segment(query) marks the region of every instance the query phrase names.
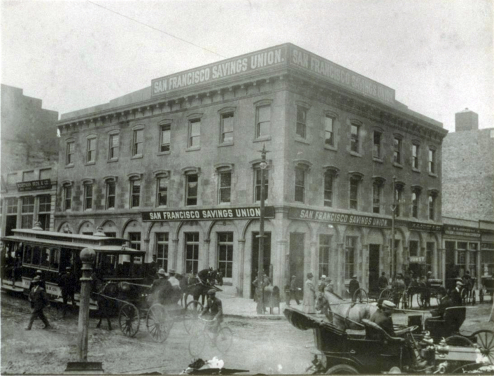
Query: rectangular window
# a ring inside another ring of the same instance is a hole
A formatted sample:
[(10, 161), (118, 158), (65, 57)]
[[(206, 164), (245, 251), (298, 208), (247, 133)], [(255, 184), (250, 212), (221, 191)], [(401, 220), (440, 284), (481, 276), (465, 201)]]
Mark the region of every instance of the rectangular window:
[(413, 144), (412, 147), (412, 167), (416, 169), (419, 169), (419, 145), (415, 144)]
[(171, 124), (163, 124), (162, 126), (161, 124), (160, 135), (160, 152), (169, 152), (170, 150), (171, 134)]
[(415, 257), (419, 256), (419, 246), (418, 241), (410, 240), (409, 243), (409, 251), (410, 257)]
[(351, 178), (350, 180), (349, 205), (350, 209), (358, 210), (358, 205), (359, 187), (360, 179), (356, 178)]
[(33, 196), (27, 196), (21, 198), (22, 202), (21, 216), (22, 221), (21, 228), (27, 229), (31, 229), (33, 226), (33, 217), (34, 213), (35, 197)]
[(140, 206), (140, 199), (141, 185), (141, 181), (137, 179), (135, 180), (131, 180), (130, 185), (131, 185), (130, 189), (131, 193), (131, 208), (138, 207)]
[(70, 186), (64, 186), (63, 188), (64, 206), (64, 210), (69, 210), (71, 209), (72, 195), (72, 187)]
[(220, 172), (219, 175), (219, 203), (230, 203), (231, 201), (231, 171), (226, 171), (224, 172)]
[(355, 269), (354, 271), (355, 261), (355, 251), (357, 239), (358, 238), (354, 237), (347, 236), (346, 238), (345, 257), (345, 279), (350, 279), (354, 275)]
[(167, 198), (168, 182), (168, 178), (162, 177), (158, 177), (157, 180), (157, 196), (156, 203), (157, 201), (157, 206), (167, 206)]
[(360, 126), (356, 124), (351, 124), (351, 151), (357, 153), (361, 152), (360, 151), (359, 142), (359, 130)]
[(17, 214), (18, 208), (18, 199), (16, 198), (7, 198), (6, 200), (7, 214)]
[(435, 198), (433, 195), (429, 195), (428, 201), (429, 219), (431, 220), (435, 220)]
[(332, 207), (333, 205), (333, 193), (334, 173), (331, 171), (326, 171), (324, 175), (324, 206), (328, 207)]
[(396, 185), (395, 188), (395, 202), (394, 204), (396, 205), (395, 210), (395, 216), (398, 217), (402, 215), (401, 210), (401, 204), (402, 200), (403, 188), (401, 185)]
[(221, 114), (221, 136), (220, 143), (232, 143), (233, 141), (233, 131), (234, 113), (223, 113), (225, 114)]
[(31, 181), (35, 180), (34, 171), (25, 171), (22, 173), (23, 177), (23, 178), (22, 182)]
[[(261, 171), (263, 171), (259, 168), (255, 168), (255, 201), (257, 202), (261, 200)], [(268, 199), (269, 183), (269, 172), (265, 168), (264, 173), (264, 199)]]
[[(139, 232), (128, 232), (130, 247), (132, 249), (138, 250), (141, 250), (141, 233)], [(134, 257), (134, 262), (141, 262), (141, 258), (140, 256), (138, 257)]]
[(41, 227), (45, 230), (48, 230), (50, 227), (50, 222), (51, 200), (51, 196), (49, 195), (40, 195), (42, 196), (38, 196), (38, 221), (42, 222), (41, 223)]
[(486, 269), (488, 271), (487, 272), (491, 277), (494, 273), (494, 251), (490, 250), (482, 250), (481, 253), (481, 270), (482, 274)]
[(382, 187), (380, 183), (374, 183), (373, 186), (373, 213), (380, 213), (381, 201), (381, 191)]
[(106, 208), (108, 209), (115, 208), (116, 189), (116, 185), (115, 181), (108, 181), (106, 185)]
[(86, 210), (88, 209), (92, 209), (93, 197), (93, 185), (91, 184), (84, 184), (84, 209)]
[(198, 175), (196, 174), (189, 174), (191, 175), (186, 175), (186, 206), (190, 206), (197, 205), (198, 199)]
[(166, 272), (168, 269), (168, 260), (169, 238), (169, 232), (161, 232), (155, 234), (156, 243), (156, 252), (158, 267), (163, 268)]
[(432, 173), (436, 173), (435, 158), (435, 150), (431, 149), (429, 149), (429, 172)]
[(331, 268), (330, 267), (331, 263), (330, 258), (331, 246), (330, 248), (331, 240), (331, 235), (320, 234), (319, 237), (319, 276), (325, 275), (327, 276), (331, 274), (330, 272)]
[(143, 136), (144, 130), (142, 129), (138, 130), (134, 130), (133, 135), (133, 139), (132, 156), (142, 156), (143, 152), (143, 147), (144, 137)]
[(306, 138), (306, 127), (307, 109), (301, 106), (297, 106), (297, 113), (296, 134), (302, 138)]
[(326, 115), (325, 120), (325, 145), (333, 147), (334, 145), (334, 118), (330, 116)]
[(119, 141), (120, 135), (118, 134), (113, 134), (109, 136), (109, 159), (111, 160), (118, 159), (119, 155)]
[(305, 197), (305, 170), (301, 168), (296, 168), (295, 171), (295, 201), (298, 202), (302, 202), (303, 204)]
[(427, 272), (431, 271), (432, 272), (433, 257), (434, 251), (435, 243), (431, 242), (427, 242), (426, 245), (426, 256), (425, 254), (426, 270)]
[(401, 164), (401, 154), (402, 140), (399, 138), (395, 137), (394, 140), (394, 163)]
[(199, 235), (198, 231), (193, 233), (185, 233), (185, 254), (186, 258), (185, 263), (186, 264), (185, 273), (191, 273), (193, 274), (198, 272), (199, 248)]
[(92, 162), (94, 162), (96, 157), (96, 138), (89, 138), (91, 139), (87, 139), (87, 150), (86, 161), (87, 163)]
[(227, 232), (223, 233), (218, 233), (217, 243), (218, 259), (218, 268), (219, 270), (225, 278), (232, 278), (233, 274), (233, 232)]
[(258, 138), (269, 135), (270, 128), (271, 110), (271, 105), (261, 106), (256, 108), (256, 138)]
[(381, 157), (381, 142), (382, 134), (379, 132), (375, 131), (374, 133), (373, 140), (373, 157), (376, 158), (380, 159)]
[(201, 120), (199, 119), (194, 119), (189, 121), (189, 141), (188, 146), (189, 148), (194, 147), (198, 147), (200, 146), (201, 124)]
[(75, 143), (73, 142), (67, 142), (66, 147), (66, 164), (69, 165), (74, 163), (74, 155)]
[(412, 217), (417, 218), (418, 218), (418, 213), (419, 205), (418, 200), (419, 202), (419, 193), (417, 192), (413, 192), (412, 195)]
[(40, 176), (40, 180), (49, 179), (51, 178), (51, 174), (52, 172), (51, 168), (46, 168), (48, 169), (40, 169), (40, 173), (39, 171)]

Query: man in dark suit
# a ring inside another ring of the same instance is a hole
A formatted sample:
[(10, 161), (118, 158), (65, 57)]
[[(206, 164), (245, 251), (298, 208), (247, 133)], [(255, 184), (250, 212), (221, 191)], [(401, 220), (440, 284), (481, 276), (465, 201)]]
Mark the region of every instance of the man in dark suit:
[(357, 280), (357, 275), (353, 275), (351, 280), (350, 281), (348, 290), (352, 301), (356, 301), (356, 299), (355, 292), (360, 288), (359, 283)]
[(27, 325), (26, 330), (31, 330), (33, 323), (36, 318), (40, 318), (45, 325), (43, 329), (50, 329), (51, 327), (48, 321), (43, 312), (44, 307), (49, 304), (49, 300), (47, 295), (44, 289), (40, 286), (41, 278), (37, 275), (33, 280), (33, 287), (29, 294), (29, 300), (31, 304), (32, 312), (28, 326)]
[(393, 312), (396, 307), (396, 305), (390, 301), (384, 300), (379, 307), (379, 309), (371, 316), (370, 321), (375, 323), (378, 325), (391, 336), (395, 337), (395, 333), (393, 325), (392, 316), (391, 318)]
[(457, 280), (455, 289), (452, 290), (450, 296), (451, 294), (451, 298), (453, 306), (461, 306), (463, 305), (463, 301), (461, 295), (461, 290), (464, 285), (462, 281), (461, 280)]
[(75, 295), (76, 287), (77, 282), (75, 277), (71, 271), (71, 267), (66, 267), (66, 272), (61, 275), (59, 281), (59, 285), (61, 288), (62, 297), (63, 301), (63, 316), (65, 318), (68, 307), (69, 298), (72, 304), (72, 307), (76, 307), (74, 296)]

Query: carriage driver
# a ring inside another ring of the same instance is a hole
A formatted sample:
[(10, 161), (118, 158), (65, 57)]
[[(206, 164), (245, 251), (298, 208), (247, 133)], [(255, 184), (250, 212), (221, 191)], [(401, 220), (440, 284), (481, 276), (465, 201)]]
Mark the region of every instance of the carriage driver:
[(379, 309), (371, 316), (370, 321), (375, 323), (380, 326), (383, 330), (393, 337), (402, 335), (406, 332), (408, 328), (403, 329), (395, 332), (394, 330), (392, 316), (391, 318), (393, 312), (396, 307), (394, 303), (388, 300), (384, 300), (381, 304), (378, 304)]
[(211, 330), (213, 333), (213, 340), (216, 341), (217, 336), (220, 325), (223, 321), (223, 316), (222, 303), (221, 299), (217, 298), (215, 289), (210, 289), (207, 293), (208, 295), (207, 304), (201, 313), (199, 317), (201, 317), (206, 314), (208, 318), (214, 321), (211, 325)]

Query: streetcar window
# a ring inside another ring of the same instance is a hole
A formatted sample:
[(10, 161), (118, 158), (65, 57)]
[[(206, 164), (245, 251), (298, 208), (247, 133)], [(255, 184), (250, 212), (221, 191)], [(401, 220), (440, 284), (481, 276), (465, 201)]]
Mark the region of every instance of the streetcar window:
[(40, 263), (41, 254), (41, 250), (39, 246), (34, 246), (33, 251), (32, 263), (36, 265), (39, 265)]
[(24, 263), (31, 263), (32, 261), (32, 246), (28, 244), (29, 245), (25, 245), (24, 250)]
[(60, 249), (58, 248), (54, 248), (50, 250), (52, 251), (51, 252), (50, 265), (53, 268), (59, 269), (58, 268), (60, 260)]
[(50, 254), (50, 250), (46, 247), (42, 249), (41, 254), (41, 266), (49, 267), (50, 266), (50, 262), (49, 258)]

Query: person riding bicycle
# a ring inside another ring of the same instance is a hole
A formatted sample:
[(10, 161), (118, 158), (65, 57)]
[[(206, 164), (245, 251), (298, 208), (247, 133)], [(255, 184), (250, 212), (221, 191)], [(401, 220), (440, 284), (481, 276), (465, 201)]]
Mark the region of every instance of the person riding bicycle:
[(208, 319), (214, 321), (211, 325), (210, 329), (213, 334), (213, 340), (215, 342), (218, 335), (219, 328), (223, 320), (223, 314), (222, 303), (221, 299), (217, 298), (215, 289), (210, 289), (207, 293), (208, 295), (207, 304), (199, 316), (201, 318), (204, 314)]

